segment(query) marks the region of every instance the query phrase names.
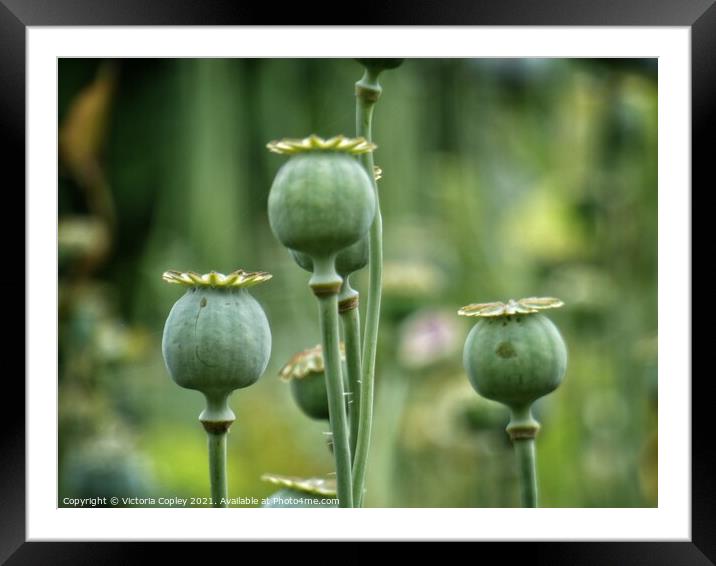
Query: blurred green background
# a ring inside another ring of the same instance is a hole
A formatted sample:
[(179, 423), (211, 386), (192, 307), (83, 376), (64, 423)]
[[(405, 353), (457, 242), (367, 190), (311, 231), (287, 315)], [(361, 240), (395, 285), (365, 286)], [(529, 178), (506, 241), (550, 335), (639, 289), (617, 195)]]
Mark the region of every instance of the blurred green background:
[[(655, 59), (408, 59), (399, 69), (382, 74), (383, 95), (376, 108), (374, 128), (384, 222), (385, 258), (384, 301), (378, 359), (374, 439), (369, 465), (367, 505), (381, 507), (506, 507), (519, 505), (514, 460), (506, 433), (507, 410), (476, 396), (462, 371), (461, 348), (472, 321), (455, 316), (462, 304), (534, 296), (558, 296), (567, 305), (550, 314), (568, 343), (570, 359), (564, 385), (539, 403), (538, 462), (542, 507), (641, 507), (657, 505), (657, 68)], [(276, 138), (354, 133), (354, 84), (363, 71), (355, 61), (339, 59), (60, 59), (59, 64), (59, 497), (95, 496), (200, 497), (209, 495), (206, 438), (197, 418), (204, 404), (201, 394), (176, 387), (164, 367), (160, 347), (164, 319), (183, 291), (160, 280), (165, 269), (229, 272), (237, 268), (271, 271), (275, 278), (251, 291), (265, 308), (274, 335), (270, 366), (256, 385), (233, 394), (232, 405), (238, 417), (229, 437), (229, 492), (232, 497), (264, 497), (278, 489), (259, 478), (266, 472), (306, 477), (328, 475), (333, 467), (322, 424), (308, 419), (297, 409), (277, 372), (293, 353), (319, 343), (316, 303), (307, 286), (308, 274), (296, 266), (270, 232), (265, 206), (273, 175), (286, 159), (267, 152), (265, 143)], [(365, 290), (365, 272), (355, 278), (358, 290)]]

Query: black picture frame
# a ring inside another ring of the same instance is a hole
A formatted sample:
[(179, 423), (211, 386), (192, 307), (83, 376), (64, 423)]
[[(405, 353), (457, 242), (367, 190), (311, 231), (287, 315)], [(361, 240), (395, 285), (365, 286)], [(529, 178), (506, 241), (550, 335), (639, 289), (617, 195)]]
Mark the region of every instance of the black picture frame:
[[(692, 30), (692, 183), (705, 185), (713, 157), (707, 135), (716, 129), (716, 0), (547, 0), (540, 2), (521, 0), (438, 2), (414, 1), (384, 2), (369, 8), (364, 2), (361, 12), (341, 11), (312, 2), (310, 13), (306, 14), (306, 5), (283, 5), (268, 17), (253, 4), (229, 1), (153, 0), (0, 0), (0, 138), (5, 190), (18, 200), (15, 210), (25, 210), (24, 192), (18, 188), (25, 185), (25, 82), (26, 30), (27, 26), (114, 25), (244, 25), (314, 24), (317, 13), (329, 14), (333, 20), (327, 25), (511, 25), (606, 26), (687, 26)], [(692, 379), (692, 539), (688, 542), (569, 542), (491, 543), (506, 564), (522, 555), (539, 564), (707, 565), (716, 563), (716, 451), (710, 438), (708, 380)], [(148, 559), (145, 543), (93, 542), (25, 542), (25, 443), (24, 384), (19, 378), (19, 370), (5, 371), (0, 387), (4, 398), (11, 400), (16, 412), (4, 411), (0, 457), (0, 564), (118, 564), (141, 563)], [(10, 220), (1, 223), (4, 240), (18, 257), (4, 259), (15, 267), (25, 262), (17, 243), (19, 230)], [(18, 277), (11, 281), (1, 278), (0, 284), (12, 301), (12, 308), (20, 309)], [(178, 550), (185, 559), (192, 554), (186, 545), (160, 545), (166, 561)], [(690, 300), (680, 302), (679, 308), (692, 307)], [(675, 379), (688, 379), (692, 376), (668, 376)], [(23, 306), (33, 299), (25, 294)], [(354, 16), (349, 22), (343, 13)]]

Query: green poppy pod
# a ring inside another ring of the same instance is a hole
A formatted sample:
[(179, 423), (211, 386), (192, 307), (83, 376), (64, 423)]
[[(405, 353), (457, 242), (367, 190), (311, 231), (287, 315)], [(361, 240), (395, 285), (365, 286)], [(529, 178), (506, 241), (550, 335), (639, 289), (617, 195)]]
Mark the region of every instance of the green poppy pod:
[(262, 272), (252, 273), (239, 270), (227, 275), (212, 272), (204, 275), (171, 271), (164, 273), (165, 281), (186, 286), (188, 290), (173, 306), (165, 324), (162, 342), (162, 351), (166, 366), (172, 378), (179, 386), (203, 392), (207, 400), (207, 407), (199, 418), (204, 423), (231, 423), (235, 418), (227, 403), (228, 396), (235, 390), (249, 386), (257, 381), (267, 366), (271, 348), (271, 334), (267, 318), (259, 303), (249, 294), (247, 288), (270, 279), (270, 275)]
[[(324, 363), (321, 344), (295, 354), (279, 372), (279, 376), (290, 384), (291, 395), (299, 408), (306, 416), (316, 420), (329, 420), (329, 410)], [(344, 347), (341, 343), (341, 357), (344, 358)]]
[(335, 259), (339, 252), (357, 242), (367, 234), (375, 214), (376, 200), (370, 177), (354, 156), (374, 150), (375, 146), (361, 138), (351, 139), (339, 136), (326, 140), (313, 136), (302, 140), (286, 140), (269, 143), (268, 148), (274, 152), (289, 155), (290, 159), (278, 171), (271, 188), (268, 200), (268, 215), (272, 230), (281, 243), (288, 248), (309, 255), (314, 264), (311, 287), (324, 289), (329, 292), (337, 292), (341, 281), (335, 270)]
[(515, 410), (525, 410), (537, 399), (555, 390), (562, 381), (566, 370), (567, 352), (563, 338), (554, 324), (538, 310), (562, 306), (562, 301), (550, 298), (531, 298), (505, 303), (488, 303), (469, 305), (459, 311), (460, 315), (480, 317), (466, 339), (463, 360), (470, 381), (475, 390), (484, 397), (500, 402)]
[(321, 420), (329, 420), (329, 412), (325, 380), (325, 376), (322, 371), (321, 373), (312, 373), (299, 380), (294, 380), (290, 383), (291, 393), (296, 403), (303, 412), (312, 419)]

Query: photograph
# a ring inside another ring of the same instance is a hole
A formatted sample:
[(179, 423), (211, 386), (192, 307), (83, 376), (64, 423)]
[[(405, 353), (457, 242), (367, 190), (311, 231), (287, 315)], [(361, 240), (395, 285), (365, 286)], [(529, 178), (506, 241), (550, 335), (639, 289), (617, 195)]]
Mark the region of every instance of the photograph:
[(193, 57), (155, 58), (58, 57), (57, 102), (58, 419), (57, 508), (659, 508), (658, 401), (659, 58), (653, 57), (463, 57), (351, 58)]

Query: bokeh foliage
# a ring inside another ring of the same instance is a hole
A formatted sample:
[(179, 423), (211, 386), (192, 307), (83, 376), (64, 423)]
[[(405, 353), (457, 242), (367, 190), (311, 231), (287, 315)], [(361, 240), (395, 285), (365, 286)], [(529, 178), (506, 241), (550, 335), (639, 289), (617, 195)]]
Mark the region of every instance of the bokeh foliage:
[[(567, 305), (551, 315), (568, 343), (570, 360), (564, 386), (539, 404), (538, 460), (542, 506), (573, 507), (656, 506), (657, 300), (657, 97), (655, 60), (523, 59), (411, 59), (383, 76), (384, 94), (376, 109), (374, 133), (385, 229), (385, 289), (377, 375), (377, 406), (366, 503), (371, 506), (515, 506), (518, 499), (513, 457), (505, 431), (507, 411), (476, 396), (462, 371), (461, 347), (472, 322), (456, 318), (456, 310), (466, 303), (545, 295), (560, 297)], [(199, 497), (208, 495), (205, 434), (196, 419), (204, 403), (199, 394), (175, 387), (162, 364), (160, 347), (163, 322), (181, 291), (160, 281), (166, 269), (227, 272), (239, 268), (270, 271), (275, 278), (252, 291), (268, 313), (274, 341), (270, 366), (258, 384), (232, 396), (237, 419), (229, 438), (229, 487), (231, 496), (266, 497), (276, 488), (259, 480), (265, 471), (298, 476), (326, 475), (332, 468), (322, 425), (303, 417), (277, 373), (293, 353), (319, 342), (315, 304), (307, 286), (308, 274), (296, 266), (271, 234), (266, 215), (267, 194), (274, 175), (284, 160), (266, 151), (265, 143), (276, 138), (354, 133), (353, 85), (362, 72), (357, 62), (339, 59), (134, 59), (130, 60), (60, 59), (59, 78), (60, 496), (126, 495)], [(364, 273), (356, 287), (365, 289)]]

